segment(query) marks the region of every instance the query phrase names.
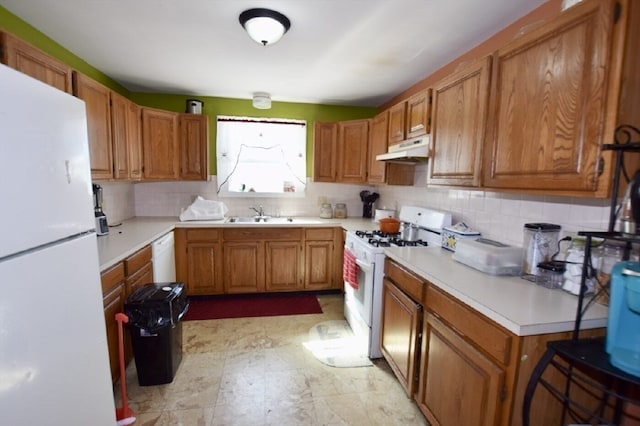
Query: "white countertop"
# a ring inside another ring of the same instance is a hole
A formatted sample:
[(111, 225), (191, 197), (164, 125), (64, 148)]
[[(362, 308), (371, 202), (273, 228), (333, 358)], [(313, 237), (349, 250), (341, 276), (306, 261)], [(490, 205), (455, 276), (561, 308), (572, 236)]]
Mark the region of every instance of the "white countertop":
[(358, 218), (336, 219), (324, 219), (309, 217), (296, 217), (293, 222), (279, 223), (252, 223), (248, 222), (236, 223), (227, 223), (223, 220), (213, 221), (192, 221), (182, 222), (176, 217), (137, 217), (123, 221), (121, 225), (110, 227), (109, 234), (104, 236), (97, 236), (100, 267), (103, 271), (149, 244), (166, 233), (176, 228), (229, 227), (294, 227), (299, 226), (312, 227), (335, 226), (341, 227), (347, 230), (372, 229), (377, 229), (378, 225), (370, 219)]
[[(578, 300), (578, 297), (559, 289), (555, 290), (548, 289), (519, 277), (494, 276), (483, 273), (453, 260), (451, 252), (438, 247), (413, 248), (389, 248), (384, 251), (386, 255), (448, 293), (462, 302), (491, 319), (515, 334), (521, 336), (561, 332), (573, 330)], [(605, 306), (595, 303), (586, 311), (582, 321), (582, 329), (606, 327), (608, 311)]]
[[(550, 290), (518, 277), (502, 277), (485, 274), (453, 260), (450, 251), (431, 246), (426, 248), (386, 248), (386, 255), (461, 301), (517, 335), (521, 336), (569, 331), (573, 329), (578, 298), (561, 290)], [(303, 226), (307, 227), (338, 226), (349, 231), (378, 229), (378, 225), (370, 219), (359, 218), (333, 219), (306, 218), (296, 217), (293, 223), (226, 223), (222, 221), (197, 221), (181, 222), (175, 217), (139, 217), (123, 221), (121, 225), (110, 228), (109, 235), (97, 237), (101, 271), (107, 269), (175, 228), (198, 227), (288, 227)], [(606, 327), (607, 308), (596, 303), (588, 309), (582, 321), (583, 329)]]

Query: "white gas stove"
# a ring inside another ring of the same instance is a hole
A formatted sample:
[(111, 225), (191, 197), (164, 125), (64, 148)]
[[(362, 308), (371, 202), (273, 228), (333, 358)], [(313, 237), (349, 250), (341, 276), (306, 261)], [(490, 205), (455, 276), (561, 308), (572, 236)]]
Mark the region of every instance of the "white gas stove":
[(360, 337), (366, 347), (367, 355), (371, 358), (382, 358), (379, 345), (381, 323), (382, 297), (382, 285), (384, 274), (384, 250), (389, 247), (414, 247), (418, 248), (433, 247), (441, 247), (441, 228), (451, 225), (451, 214), (449, 213), (418, 207), (401, 207), (399, 218), (403, 226), (413, 226), (417, 228), (416, 238), (410, 241), (401, 238), (401, 234), (386, 234), (379, 231), (349, 231), (346, 236), (345, 247), (345, 265), (347, 261), (347, 252), (351, 253), (355, 259), (357, 267), (357, 283), (344, 282), (345, 293), (344, 314), (355, 334)]

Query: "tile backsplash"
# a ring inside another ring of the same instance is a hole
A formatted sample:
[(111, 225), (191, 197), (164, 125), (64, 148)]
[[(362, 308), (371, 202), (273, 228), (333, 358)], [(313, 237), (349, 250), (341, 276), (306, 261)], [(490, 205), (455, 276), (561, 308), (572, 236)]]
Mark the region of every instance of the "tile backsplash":
[(514, 245), (522, 245), (523, 224), (533, 222), (546, 222), (560, 224), (564, 233), (574, 233), (580, 230), (602, 231), (607, 229), (609, 210), (609, 200), (513, 194), (466, 190), (426, 188), (426, 166), (416, 166), (415, 181), (419, 183), (411, 187), (382, 185), (377, 187), (357, 185), (308, 182), (305, 196), (294, 198), (250, 198), (242, 197), (218, 198), (216, 191), (217, 185), (215, 175), (207, 182), (103, 183), (105, 208), (109, 223), (113, 224), (134, 216), (177, 216), (199, 195), (207, 199), (224, 201), (229, 210), (228, 215), (252, 215), (251, 206), (262, 205), (266, 214), (286, 216), (319, 216), (319, 203), (324, 196), (330, 204), (345, 203), (349, 217), (362, 217), (362, 204), (359, 197), (360, 190), (377, 191), (381, 196), (377, 203), (378, 208), (398, 208), (405, 204), (451, 211), (454, 223), (462, 221), (486, 237)]

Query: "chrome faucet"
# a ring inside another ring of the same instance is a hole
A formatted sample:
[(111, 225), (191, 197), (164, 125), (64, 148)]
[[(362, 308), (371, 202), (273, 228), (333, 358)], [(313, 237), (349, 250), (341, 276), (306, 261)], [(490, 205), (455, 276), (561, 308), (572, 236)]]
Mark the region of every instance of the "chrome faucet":
[(254, 207), (250, 207), (250, 209), (256, 212), (258, 216), (263, 217), (264, 215), (263, 205), (259, 205), (258, 208)]

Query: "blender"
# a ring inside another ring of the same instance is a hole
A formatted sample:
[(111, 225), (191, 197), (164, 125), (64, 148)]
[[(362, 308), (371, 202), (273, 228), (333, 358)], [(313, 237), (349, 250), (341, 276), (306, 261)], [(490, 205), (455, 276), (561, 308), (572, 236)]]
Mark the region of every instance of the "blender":
[(96, 227), (96, 232), (98, 236), (107, 235), (109, 232), (107, 218), (102, 209), (103, 200), (102, 197), (102, 187), (96, 183), (92, 185), (93, 190), (94, 208), (95, 223)]

